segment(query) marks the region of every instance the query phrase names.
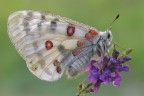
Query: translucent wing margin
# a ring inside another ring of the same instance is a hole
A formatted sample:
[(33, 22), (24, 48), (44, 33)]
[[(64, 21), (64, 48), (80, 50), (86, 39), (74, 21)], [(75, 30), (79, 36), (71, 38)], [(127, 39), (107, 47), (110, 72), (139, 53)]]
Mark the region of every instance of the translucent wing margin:
[(18, 11), (14, 13), (8, 18), (8, 33), (11, 40), (18, 51), (22, 57), (26, 62), (29, 69), (34, 75), (43, 80), (50, 81), (54, 81), (60, 78), (65, 70), (65, 68), (60, 69), (65, 65), (59, 63), (63, 60), (63, 59), (71, 54), (72, 50), (74, 50), (77, 46), (77, 42), (80, 40), (84, 40), (85, 35), (90, 29), (97, 30), (89, 26), (58, 15), (50, 14), (52, 13), (47, 13), (36, 11)]

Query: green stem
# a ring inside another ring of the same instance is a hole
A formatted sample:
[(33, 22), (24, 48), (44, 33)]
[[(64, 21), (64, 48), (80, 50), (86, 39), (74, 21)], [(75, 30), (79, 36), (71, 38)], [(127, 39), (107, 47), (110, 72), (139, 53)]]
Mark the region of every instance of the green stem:
[(82, 90), (81, 90), (77, 96), (80, 96), (81, 92), (82, 93), (87, 89), (93, 85), (94, 84), (91, 83), (87, 84), (87, 86)]

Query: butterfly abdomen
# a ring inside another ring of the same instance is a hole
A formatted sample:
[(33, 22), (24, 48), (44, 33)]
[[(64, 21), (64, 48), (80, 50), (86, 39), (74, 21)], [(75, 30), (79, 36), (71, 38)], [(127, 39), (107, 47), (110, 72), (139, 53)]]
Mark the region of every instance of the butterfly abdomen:
[(67, 73), (69, 78), (71, 78), (75, 76), (80, 75), (82, 73), (83, 69), (87, 64), (90, 60), (91, 56), (92, 58), (92, 53), (90, 52), (76, 59), (68, 68)]

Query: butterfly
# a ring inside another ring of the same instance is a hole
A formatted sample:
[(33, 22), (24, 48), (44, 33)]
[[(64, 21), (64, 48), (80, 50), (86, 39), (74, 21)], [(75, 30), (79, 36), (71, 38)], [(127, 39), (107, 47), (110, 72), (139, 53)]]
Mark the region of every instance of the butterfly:
[(25, 10), (23, 11), (18, 11), (11, 14), (8, 19), (8, 34), (13, 44), (21, 56), (26, 62), (27, 66), (30, 71), (31, 72), (40, 79), (42, 80), (51, 81), (55, 81), (59, 79), (65, 73), (67, 74), (68, 78), (72, 78), (79, 75), (83, 73), (85, 67), (91, 59), (99, 60), (104, 57), (103, 56), (109, 54), (107, 53), (111, 46), (112, 36), (112, 35), (111, 31), (107, 30), (105, 32), (101, 32), (99, 31), (95, 28), (79, 22), (57, 15), (50, 13), (41, 12), (39, 11)]

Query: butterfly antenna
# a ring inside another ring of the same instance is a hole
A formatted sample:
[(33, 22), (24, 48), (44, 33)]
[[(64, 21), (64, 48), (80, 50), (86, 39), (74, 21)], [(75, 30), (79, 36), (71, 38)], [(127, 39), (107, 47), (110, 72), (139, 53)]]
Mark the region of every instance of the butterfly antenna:
[(107, 29), (108, 30), (110, 30), (113, 23), (118, 19), (120, 15), (118, 14), (114, 20), (112, 21)]

